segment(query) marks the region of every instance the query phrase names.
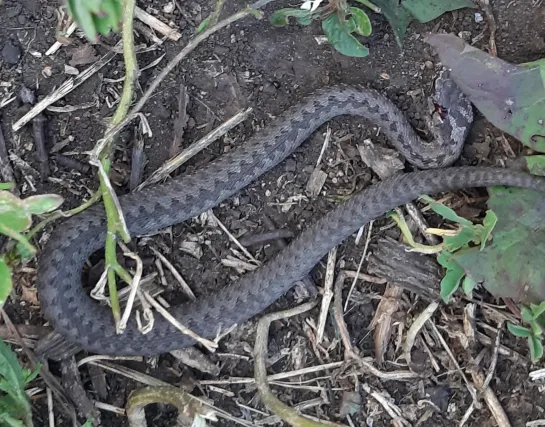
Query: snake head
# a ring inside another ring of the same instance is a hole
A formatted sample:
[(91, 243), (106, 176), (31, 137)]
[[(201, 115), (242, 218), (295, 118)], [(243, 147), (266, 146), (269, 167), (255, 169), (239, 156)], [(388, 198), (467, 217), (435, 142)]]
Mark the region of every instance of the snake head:
[(428, 98), (428, 114), (426, 117), (428, 127), (436, 139), (444, 140), (451, 139), (445, 143), (462, 145), (468, 134), (474, 118), (473, 109), (471, 103), (467, 97), (450, 77), (448, 70), (444, 67), (435, 82), (435, 92), (432, 96)]

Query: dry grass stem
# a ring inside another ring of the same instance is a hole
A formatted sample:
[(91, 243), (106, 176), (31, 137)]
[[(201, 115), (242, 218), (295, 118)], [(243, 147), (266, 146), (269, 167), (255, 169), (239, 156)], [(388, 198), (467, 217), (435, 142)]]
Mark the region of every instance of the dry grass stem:
[(130, 291), (125, 308), (117, 329), (117, 333), (123, 333), (127, 325), (133, 306), (140, 283), (142, 276), (143, 268), (143, 264), (141, 258), (135, 253), (129, 250), (127, 246), (121, 242), (118, 243), (124, 251), (124, 255), (134, 260), (136, 264), (136, 270), (133, 276), (132, 280), (130, 284)]
[[(63, 44), (57, 41), (46, 51), (45, 56), (50, 56), (57, 52), (63, 45)], [(65, 32), (64, 36), (68, 38), (69, 37), (74, 33), (77, 28), (77, 25), (74, 21), (68, 28)]]
[(51, 427), (55, 427), (55, 420), (53, 402), (53, 395), (51, 390), (48, 386), (46, 389), (47, 400), (48, 412), (48, 416), (49, 426)]
[(76, 363), (78, 368), (86, 364), (104, 360), (128, 360), (132, 361), (143, 362), (144, 358), (140, 356), (123, 357), (119, 356), (99, 355), (86, 356), (88, 357), (83, 358)]
[(201, 151), (220, 138), (247, 118), (253, 110), (252, 108), (247, 108), (247, 109), (239, 112), (228, 120), (223, 123), (204, 137), (196, 142), (179, 154), (166, 162), (141, 184), (137, 187), (138, 191), (148, 185), (159, 182)]
[(324, 154), (329, 144), (331, 137), (331, 129), (328, 125), (327, 129), (323, 144), (318, 158), (316, 164), (315, 168), (318, 168), (322, 160)]
[[(347, 363), (343, 361), (338, 362), (333, 362), (321, 365), (313, 366), (292, 371), (285, 372), (268, 376), (267, 381), (271, 381), (278, 380), (300, 376), (341, 367)], [(200, 385), (217, 385), (240, 384), (250, 384), (255, 383), (255, 378), (233, 377), (225, 380), (206, 380), (200, 381)]]
[(220, 373), (220, 368), (215, 364), (204, 354), (194, 347), (189, 347), (191, 348), (170, 351), (170, 354), (181, 362), (185, 365), (196, 369), (202, 372), (207, 373), (214, 376), (218, 376)]
[(402, 413), (401, 409), (387, 398), (380, 393), (372, 390), (367, 384), (362, 384), (362, 388), (374, 398), (385, 410), (392, 419), (394, 425), (401, 425), (410, 427), (411, 425), (406, 419), (402, 417)]
[(126, 413), (124, 409), (106, 403), (95, 401), (94, 400), (94, 404), (97, 409), (113, 413), (120, 416), (126, 416)]
[(469, 392), (472, 397), (473, 401), (472, 405), (474, 405), (478, 410), (480, 407), (480, 403), (479, 405), (476, 391), (475, 386), (470, 383), (465, 374), (461, 368), (457, 360), (452, 351), (443, 337), (440, 333), (435, 324), (430, 320), (428, 323), (434, 335), (439, 341), (445, 350), (455, 366), (457, 371), (461, 376)]
[(134, 16), (137, 19), (141, 21), (159, 33), (163, 35), (173, 41), (178, 41), (181, 37), (181, 33), (161, 21), (138, 7), (135, 7)]
[(188, 328), (179, 323), (171, 314), (152, 298), (148, 293), (144, 293), (146, 300), (167, 320), (174, 326), (183, 333), (191, 337), (204, 346), (211, 352), (214, 352), (217, 347), (216, 343), (207, 339), (201, 337), (192, 331)]
[(412, 324), (407, 333), (407, 336), (403, 347), (404, 357), (408, 364), (411, 365), (411, 351), (414, 344), (416, 340), (417, 335), (427, 322), (433, 315), (439, 306), (439, 302), (432, 302), (415, 318)]
[(392, 331), (392, 317), (398, 312), (400, 305), (400, 299), (404, 291), (401, 287), (395, 286), (389, 283), (386, 287), (385, 291), (381, 299), (368, 329), (374, 330), (374, 344), (375, 358), (378, 365), (382, 365)]
[(222, 230), (229, 238), (244, 254), (249, 260), (259, 266), (261, 263), (256, 259), (251, 254), (238, 240), (227, 228), (215, 215), (211, 209), (207, 213), (208, 217), (214, 221)]
[(482, 396), (494, 418), (496, 422), (498, 427), (512, 427), (508, 417), (495, 394), (493, 390), (489, 386), (485, 386), (485, 377), (479, 372), (472, 373), (472, 378), (476, 386), (480, 389)]
[(78, 87), (112, 60), (117, 54), (116, 52), (110, 51), (89, 67), (77, 76), (68, 80), (33, 106), (33, 108), (20, 119), (13, 124), (12, 128), (14, 132), (18, 131), (35, 117), (42, 112), (48, 107)]
[(317, 343), (321, 343), (323, 338), (330, 304), (334, 294), (332, 289), (334, 280), (337, 255), (337, 246), (336, 248), (331, 249), (328, 255), (327, 265), (325, 274), (324, 285), (324, 292), (322, 299), (316, 335), (316, 339)]
[(153, 247), (149, 247), (160, 260), (169, 270), (173, 275), (181, 286), (181, 287), (184, 292), (192, 301), (196, 301), (196, 297), (190, 287), (177, 270), (167, 259), (167, 258), (156, 249)]
[(356, 271), (356, 275), (353, 277), (353, 281), (348, 294), (344, 307), (344, 311), (346, 312), (350, 299), (352, 293), (354, 289), (364, 261), (367, 254), (373, 228), (374, 221), (370, 221), (368, 225), (368, 230), (366, 239), (363, 252), (361, 257)]

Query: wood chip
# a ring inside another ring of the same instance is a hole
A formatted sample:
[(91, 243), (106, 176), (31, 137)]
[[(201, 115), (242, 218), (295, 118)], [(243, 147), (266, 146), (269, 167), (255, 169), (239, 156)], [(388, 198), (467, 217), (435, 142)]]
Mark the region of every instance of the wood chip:
[(315, 197), (319, 195), (327, 179), (327, 174), (319, 168), (315, 168), (312, 173), (310, 177), (306, 187), (306, 191), (311, 197)]

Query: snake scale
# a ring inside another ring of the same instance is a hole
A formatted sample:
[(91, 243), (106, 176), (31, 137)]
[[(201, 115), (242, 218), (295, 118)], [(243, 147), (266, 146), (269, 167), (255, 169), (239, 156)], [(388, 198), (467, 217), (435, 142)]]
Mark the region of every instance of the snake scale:
[[(435, 97), (430, 105), (440, 106), (427, 122), (436, 136), (431, 144), (423, 141), (413, 129), (403, 113), (387, 98), (372, 89), (336, 86), (318, 90), (277, 117), (272, 123), (234, 150), (221, 156), (197, 171), (174, 178), (165, 183), (120, 197), (120, 203), (132, 236), (150, 233), (195, 217), (233, 195), (282, 161), (323, 124), (335, 117), (343, 115), (359, 116), (378, 126), (393, 144), (410, 163), (424, 170), (398, 175), (363, 190), (307, 228), (285, 249), (258, 269), (243, 276), (240, 280), (190, 302), (169, 308), (170, 313), (184, 325), (203, 337), (213, 338), (219, 329), (242, 323), (261, 312), (288, 291), (294, 283), (304, 277), (329, 251), (365, 224), (390, 210), (423, 195), (474, 187), (504, 185), (541, 190), (545, 189), (545, 180), (514, 170), (480, 167), (449, 167), (460, 155), (473, 115), (470, 103), (451, 80), (443, 76), (437, 80)], [(124, 334), (116, 335), (110, 309), (94, 302), (82, 289), (81, 272), (85, 262), (92, 253), (102, 248), (105, 239), (106, 221), (103, 206), (97, 205), (66, 221), (53, 232), (41, 254), (38, 267), (37, 283), (42, 309), (56, 331), (68, 341), (90, 352), (114, 355), (155, 355), (194, 345), (194, 340), (180, 332), (161, 316), (156, 316), (154, 330), (144, 335), (137, 330), (136, 320), (132, 318)], [(45, 357), (55, 358), (54, 353), (44, 352)]]

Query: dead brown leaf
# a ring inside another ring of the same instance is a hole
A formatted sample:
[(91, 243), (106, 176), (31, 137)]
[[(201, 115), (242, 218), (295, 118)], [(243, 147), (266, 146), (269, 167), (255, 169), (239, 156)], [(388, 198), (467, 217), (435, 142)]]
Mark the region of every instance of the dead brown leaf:
[(96, 51), (93, 46), (88, 44), (72, 49), (71, 48), (68, 52), (72, 59), (69, 61), (69, 65), (74, 67), (80, 65), (87, 65), (96, 62), (100, 57), (96, 55)]

